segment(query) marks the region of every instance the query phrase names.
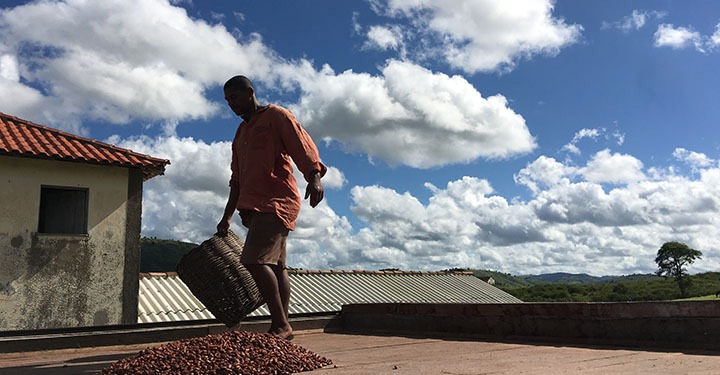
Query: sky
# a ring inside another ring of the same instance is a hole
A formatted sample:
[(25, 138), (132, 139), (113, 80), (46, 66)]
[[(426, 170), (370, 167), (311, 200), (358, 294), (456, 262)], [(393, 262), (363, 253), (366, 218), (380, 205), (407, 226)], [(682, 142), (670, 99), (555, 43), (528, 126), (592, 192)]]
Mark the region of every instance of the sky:
[[(718, 89), (720, 85), (720, 2), (712, 0), (556, 0), (393, 0), (319, 1), (77, 0), (28, 2), (0, 0), (0, 112), (172, 161), (165, 174), (144, 183), (142, 236), (199, 243), (213, 234), (227, 200), (232, 137), (240, 121), (224, 103), (222, 84), (237, 73), (253, 79), (259, 101), (289, 107), (312, 136), (329, 171), (323, 179), (326, 199), (314, 209), (304, 200), (297, 228), (288, 239), (288, 266), (307, 269), (367, 269), (440, 270), (454, 267), (488, 269), (517, 275), (562, 272), (614, 275), (654, 272), (656, 251), (667, 241), (679, 241), (704, 253), (687, 271), (691, 273), (720, 270), (720, 153)], [(247, 232), (236, 216), (232, 229), (242, 236)], [(301, 196), (306, 185), (299, 177)]]

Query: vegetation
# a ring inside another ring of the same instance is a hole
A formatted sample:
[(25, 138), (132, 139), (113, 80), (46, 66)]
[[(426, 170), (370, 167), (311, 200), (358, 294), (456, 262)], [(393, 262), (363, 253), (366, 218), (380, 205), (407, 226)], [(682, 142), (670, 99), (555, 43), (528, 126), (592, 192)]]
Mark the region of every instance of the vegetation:
[(140, 272), (166, 272), (175, 271), (175, 266), (182, 256), (198, 245), (196, 244), (171, 240), (162, 240), (155, 238), (142, 237), (141, 240)]
[[(618, 281), (623, 279), (619, 278), (603, 283), (581, 284), (542, 284), (524, 288), (495, 284), (500, 288), (526, 302), (605, 302), (673, 300), (683, 297), (678, 293), (678, 289), (672, 279), (655, 277), (637, 281)], [(714, 296), (720, 289), (720, 273), (714, 272), (685, 276), (692, 284), (686, 291), (686, 297)]]
[(591, 284), (607, 282), (615, 277), (609, 276), (597, 277), (584, 274), (556, 273), (550, 273), (552, 274), (532, 275), (522, 276), (522, 278), (530, 282), (534, 285), (543, 284)]
[(655, 261), (658, 265), (658, 269), (657, 274), (660, 276), (671, 277), (675, 279), (680, 290), (681, 297), (686, 297), (687, 290), (692, 284), (692, 280), (687, 277), (687, 271), (685, 266), (691, 264), (697, 259), (701, 258), (703, 252), (689, 248), (686, 244), (675, 242), (666, 242), (658, 251)]
[(448, 271), (468, 271), (473, 272), (473, 275), (480, 278), (487, 277), (492, 277), (495, 282), (495, 285), (502, 285), (510, 287), (519, 287), (517, 288), (528, 287), (534, 285), (534, 284), (519, 277), (512, 276), (508, 273), (503, 273), (495, 271), (485, 270), (471, 269), (467, 269), (456, 268)]

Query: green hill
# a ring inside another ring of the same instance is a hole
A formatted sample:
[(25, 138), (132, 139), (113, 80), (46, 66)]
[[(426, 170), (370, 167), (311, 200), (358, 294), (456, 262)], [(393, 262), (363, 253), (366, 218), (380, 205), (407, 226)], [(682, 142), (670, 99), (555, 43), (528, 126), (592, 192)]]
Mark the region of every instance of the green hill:
[(477, 277), (493, 277), (497, 286), (518, 287), (529, 287), (537, 285), (554, 284), (583, 285), (609, 283), (656, 280), (661, 278), (652, 274), (639, 274), (620, 276), (604, 276), (600, 277), (584, 274), (556, 273), (533, 275), (519, 275), (515, 276), (508, 273), (504, 273), (496, 271), (476, 269), (469, 269), (457, 268), (451, 270), (460, 271), (470, 271)]
[(549, 273), (551, 274), (531, 275), (518, 276), (534, 285), (543, 284), (591, 284), (604, 282), (612, 276), (598, 277), (585, 274), (558, 273)]
[(534, 285), (547, 284), (567, 284), (582, 285), (591, 284), (610, 283), (653, 280), (662, 279), (658, 276), (653, 274), (637, 274), (621, 276), (601, 276), (601, 277), (584, 274), (558, 273), (549, 273), (551, 274), (531, 275), (526, 275), (518, 276)]
[[(555, 283), (541, 284), (528, 287), (512, 287), (500, 285), (496, 285), (505, 291), (526, 302), (592, 302), (653, 301), (674, 300), (679, 298), (679, 289), (674, 279), (670, 278), (651, 277), (651, 275), (631, 275), (626, 278), (622, 277), (611, 277), (608, 282), (584, 284), (565, 284)], [(715, 271), (687, 276), (691, 282), (687, 297), (693, 297), (715, 295), (720, 289), (720, 274)]]
[(166, 272), (175, 271), (175, 266), (182, 256), (198, 245), (196, 244), (171, 240), (163, 240), (152, 238), (142, 237), (141, 240), (140, 272)]
[(502, 273), (497, 271), (483, 270), (474, 270), (467, 270), (473, 272), (474, 276), (479, 277), (492, 277), (495, 282), (495, 286), (522, 287), (529, 287), (535, 285), (532, 282), (519, 277), (513, 276), (508, 273)]

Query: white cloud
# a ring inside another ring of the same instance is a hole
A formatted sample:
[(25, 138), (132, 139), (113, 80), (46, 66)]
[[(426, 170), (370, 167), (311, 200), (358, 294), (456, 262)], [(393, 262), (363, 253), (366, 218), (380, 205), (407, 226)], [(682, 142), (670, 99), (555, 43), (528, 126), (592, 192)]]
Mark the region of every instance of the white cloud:
[(420, 34), (421, 40), (418, 55), (437, 54), (444, 56), (450, 65), (469, 73), (509, 70), (513, 69), (518, 60), (540, 54), (555, 55), (564, 47), (574, 43), (579, 39), (582, 29), (581, 25), (567, 25), (564, 20), (552, 16), (553, 1), (521, 0), (493, 1), (489, 0), (464, 0), (452, 2), (441, 2), (430, 0), (389, 0), (385, 2), (378, 1), (372, 2), (374, 10), (390, 17), (410, 19), (412, 26), (404, 33), (408, 35)]
[(367, 41), (364, 45), (368, 48), (373, 48), (383, 50), (399, 50), (403, 45), (403, 37), (400, 28), (396, 26), (387, 27), (383, 26), (371, 26), (367, 34)]
[[(382, 159), (390, 164), (403, 164), (419, 168), (425, 168), (455, 163), (469, 162), (478, 158), (506, 158), (526, 153), (537, 147), (522, 117), (509, 108), (506, 100), (501, 94), (485, 98), (462, 77), (435, 73), (412, 63), (391, 60), (382, 70), (382, 77), (348, 71), (336, 75), (328, 67), (320, 74), (300, 83), (303, 91), (300, 101), (292, 109), (315, 135), (342, 143), (348, 150), (365, 152), (372, 158)], [(439, 147), (438, 140), (443, 140)]]
[[(143, 235), (161, 238), (170, 238), (198, 243), (212, 235), (222, 215), (229, 191), (228, 184), (230, 177), (229, 165), (231, 156), (230, 142), (217, 142), (209, 144), (189, 138), (179, 138), (175, 136), (151, 138), (147, 136), (125, 139), (114, 136), (107, 141), (139, 152), (170, 160), (171, 164), (166, 167), (165, 175), (154, 178), (145, 184), (143, 202)], [(239, 220), (235, 220), (234, 230), (241, 234), (245, 232), (238, 226)]]
[(8, 54), (0, 55), (0, 79), (3, 79), (15, 82), (19, 82), (20, 76), (18, 66), (17, 58), (13, 55)]
[[(664, 241), (681, 241), (703, 251), (705, 256), (691, 271), (713, 270), (720, 266), (720, 227), (716, 218), (720, 207), (720, 168), (710, 165), (699, 171), (696, 179), (670, 174), (666, 174), (607, 190), (598, 182), (584, 180), (575, 167), (563, 164), (546, 156), (542, 156), (515, 175), (519, 184), (535, 184), (536, 195), (528, 202), (510, 202), (495, 193), (488, 181), (468, 176), (449, 182), (443, 188), (427, 184), (433, 195), (424, 203), (409, 192), (401, 193), (384, 186), (355, 186), (350, 189), (351, 211), (368, 226), (354, 229), (347, 218), (339, 216), (325, 201), (312, 210), (304, 200), (296, 230), (288, 241), (290, 266), (308, 269), (376, 269), (390, 267), (405, 269), (435, 270), (454, 267), (471, 267), (493, 269), (519, 274), (553, 272), (587, 272), (598, 275), (652, 272), (654, 255)], [(165, 175), (150, 180), (144, 187), (143, 235), (199, 242), (212, 234), (227, 199), (230, 155), (229, 142), (206, 143), (188, 138), (162, 136), (157, 138), (109, 139), (121, 146), (172, 160)], [(631, 156), (602, 151), (585, 166), (585, 171), (603, 169), (598, 164), (635, 163)], [(346, 181), (341, 171), (331, 167), (324, 180), (327, 190), (342, 187)], [(704, 160), (691, 151), (677, 150), (676, 156), (684, 160)], [(241, 235), (245, 233), (236, 217), (233, 228)], [(299, 178), (300, 192), (304, 191), (305, 183)]]
[[(205, 95), (235, 72), (241, 72), (264, 84), (264, 89), (284, 88), (287, 92), (300, 87), (301, 97), (293, 107), (301, 120), (312, 128), (316, 137), (340, 142), (350, 150), (365, 152), (372, 159), (423, 168), (454, 163), (468, 162), (480, 158), (507, 158), (531, 151), (536, 146), (523, 118), (511, 110), (501, 94), (485, 98), (463, 78), (436, 73), (407, 62), (389, 61), (380, 75), (346, 72), (336, 75), (328, 65), (317, 72), (308, 60), (287, 61), (265, 46), (258, 35), (243, 36), (241, 44), (224, 26), (191, 19), (184, 10), (161, 0), (87, 2), (79, 0), (33, 2), (0, 13), (2, 69), (0, 107), (13, 115), (86, 134), (81, 125), (87, 117), (120, 124), (140, 120), (163, 124), (176, 124), (180, 121), (216, 116), (222, 104), (210, 101)], [(391, 46), (393, 39), (378, 40)], [(439, 139), (445, 140), (442, 147), (436, 146)]]
[(580, 149), (576, 145), (579, 141), (585, 138), (596, 139), (600, 135), (601, 131), (600, 129), (591, 129), (583, 128), (574, 135), (572, 139), (568, 144), (564, 145), (562, 149), (567, 151), (573, 154), (579, 154), (581, 153)]
[(552, 158), (543, 155), (531, 163), (514, 175), (514, 179), (516, 183), (527, 186), (533, 193), (537, 193), (545, 188), (552, 187), (560, 183), (566, 183), (570, 180), (566, 179), (575, 173), (576, 168), (566, 166)]
[(676, 148), (673, 153), (673, 157), (685, 163), (691, 167), (693, 171), (697, 172), (703, 169), (713, 166), (717, 162), (710, 158), (705, 154), (687, 150), (683, 148)]
[(577, 132), (575, 134), (570, 142), (565, 145), (560, 149), (574, 155), (579, 155), (582, 153), (578, 145), (583, 139), (589, 139), (596, 141), (600, 138), (604, 139), (607, 143), (611, 143), (619, 146), (623, 144), (625, 135), (618, 130), (615, 130), (609, 133), (608, 129), (603, 127), (604, 128), (592, 128), (594, 129), (584, 128)]
[(647, 18), (647, 13), (636, 10), (633, 10), (632, 14), (622, 22), (621, 29), (628, 30), (633, 28), (637, 30), (644, 26)]
[(710, 44), (712, 48), (717, 47), (720, 43), (720, 23), (718, 23), (714, 32), (710, 37)]
[(654, 35), (654, 43), (656, 47), (669, 47), (675, 49), (683, 49), (692, 46), (697, 50), (704, 53), (703, 42), (703, 38), (700, 33), (689, 28), (681, 27), (675, 27), (671, 24), (660, 24)]
[(639, 10), (633, 10), (631, 15), (625, 17), (621, 20), (616, 22), (603, 22), (602, 27), (605, 28), (613, 28), (618, 29), (626, 33), (634, 30), (638, 30), (646, 25), (649, 19), (660, 19), (666, 17), (666, 12)]
[(630, 183), (639, 181), (644, 179), (645, 177), (642, 171), (643, 165), (641, 161), (630, 155), (625, 155), (617, 153), (612, 153), (607, 148), (595, 154), (584, 168), (579, 169), (578, 172), (584, 176), (587, 181), (598, 183)]
[[(90, 117), (117, 123), (126, 123), (132, 119), (157, 120), (177, 120), (203, 118), (215, 115), (219, 106), (205, 98), (205, 90), (227, 79), (230, 72), (242, 71), (261, 80), (271, 81), (269, 71), (271, 66), (283, 63), (254, 35), (245, 38), (242, 45), (222, 25), (211, 25), (204, 21), (191, 19), (183, 9), (161, 0), (131, 1), (94, 1), (69, 0), (34, 2), (0, 12), (0, 54), (2, 58), (2, 77), (12, 82), (2, 82), (2, 91), (17, 94), (13, 96), (0, 95), (0, 107), (13, 114), (45, 123), (52, 121), (54, 126), (63, 126)], [(41, 92), (31, 87), (45, 86)], [(12, 73), (17, 70), (24, 80)]]
[[(370, 226), (364, 235), (373, 237), (374, 248), (360, 253), (364, 260), (379, 267), (434, 269), (452, 267), (477, 267), (510, 271), (514, 273), (573, 272), (587, 272), (598, 275), (652, 272), (654, 255), (663, 242), (677, 240), (704, 251), (704, 261), (695, 265), (694, 271), (711, 270), (720, 265), (720, 249), (717, 245), (720, 235), (716, 217), (720, 206), (720, 168), (703, 170), (699, 179), (668, 175), (661, 180), (644, 180), (607, 191), (601, 184), (584, 180), (574, 181), (562, 176), (574, 169), (543, 156), (527, 168), (525, 175), (548, 182), (538, 185), (539, 193), (529, 202), (509, 202), (494, 193), (487, 181), (473, 177), (452, 181), (444, 188), (431, 187), (432, 196), (425, 205), (409, 193), (402, 193), (380, 186), (356, 187), (352, 189), (353, 211)], [(610, 163), (630, 156), (616, 154), (605, 157)], [(590, 168), (604, 156), (599, 156), (588, 164)]]

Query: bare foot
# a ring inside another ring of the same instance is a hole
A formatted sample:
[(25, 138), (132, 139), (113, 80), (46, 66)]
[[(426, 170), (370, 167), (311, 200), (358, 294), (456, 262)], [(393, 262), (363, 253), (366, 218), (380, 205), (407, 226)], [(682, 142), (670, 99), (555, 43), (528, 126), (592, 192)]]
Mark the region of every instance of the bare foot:
[(288, 340), (292, 340), (294, 338), (293, 331), (292, 327), (289, 324), (287, 327), (281, 328), (271, 329), (269, 333), (277, 337)]

